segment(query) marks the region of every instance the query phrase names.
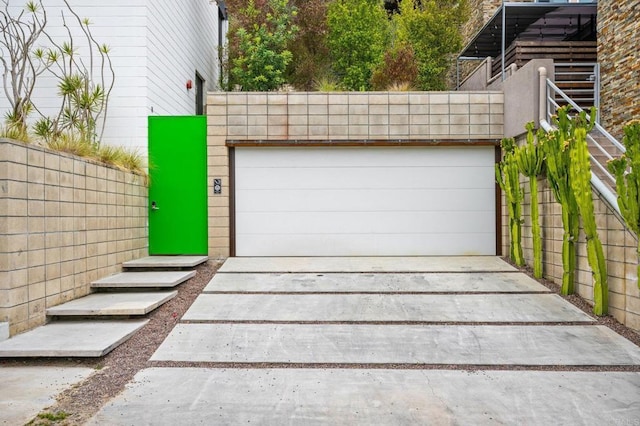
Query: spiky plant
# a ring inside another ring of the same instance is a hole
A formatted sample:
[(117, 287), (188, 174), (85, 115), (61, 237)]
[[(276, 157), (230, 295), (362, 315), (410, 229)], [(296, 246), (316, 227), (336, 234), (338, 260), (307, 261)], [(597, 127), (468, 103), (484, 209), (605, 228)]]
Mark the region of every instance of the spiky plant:
[(496, 179), (503, 191), (508, 204), (509, 220), (510, 250), (510, 258), (517, 266), (525, 266), (521, 240), (522, 209), (521, 205), (524, 191), (520, 186), (519, 177), (519, 171), (515, 156), (515, 142), (513, 138), (504, 138), (501, 143), (503, 151), (503, 160), (495, 165)]
[(558, 129), (539, 137), (539, 142), (545, 157), (545, 166), (547, 179), (556, 200), (560, 204), (563, 229), (562, 255), (563, 271), (561, 291), (563, 295), (573, 294), (575, 290), (576, 248), (579, 232), (579, 212), (575, 197), (571, 188), (569, 171), (570, 165), (569, 145), (570, 131), (570, 122), (567, 118), (567, 111), (559, 108), (558, 116), (553, 119)]
[[(571, 186), (575, 196), (582, 221), (587, 243), (588, 260), (592, 270), (594, 306), (593, 311), (596, 315), (606, 315), (608, 311), (608, 291), (606, 262), (601, 242), (597, 230), (593, 201), (593, 191), (591, 185), (591, 163), (586, 139), (588, 131), (592, 128), (595, 121), (596, 109), (592, 108), (589, 121), (584, 110), (572, 120), (572, 138), (569, 144), (571, 164), (570, 169), (570, 178)], [(563, 119), (568, 120), (568, 116)]]
[[(618, 196), (618, 205), (626, 224), (636, 235), (640, 235), (640, 121), (635, 120), (629, 123), (624, 129), (623, 143), (627, 152), (620, 157), (609, 161), (608, 166), (609, 170), (613, 173), (616, 179), (616, 189)], [(638, 263), (637, 277), (640, 277), (640, 263)], [(640, 259), (640, 241), (637, 248), (638, 255)], [(640, 280), (636, 283), (640, 288)]]
[(531, 122), (526, 125), (527, 133), (526, 144), (515, 149), (515, 157), (520, 173), (527, 177), (529, 181), (531, 200), (530, 206), (531, 212), (534, 264), (533, 268), (535, 278), (542, 278), (543, 270), (542, 235), (539, 218), (538, 191), (538, 177), (543, 173), (544, 158), (544, 154), (539, 144), (535, 143), (533, 131), (535, 123)]

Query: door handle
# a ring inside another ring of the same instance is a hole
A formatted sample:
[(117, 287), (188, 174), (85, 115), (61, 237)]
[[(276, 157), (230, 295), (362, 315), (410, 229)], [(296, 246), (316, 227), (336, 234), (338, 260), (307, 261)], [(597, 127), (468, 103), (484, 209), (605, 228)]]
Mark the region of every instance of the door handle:
[(155, 201), (152, 201), (151, 205), (151, 209), (154, 210), (158, 210), (160, 209), (157, 205)]

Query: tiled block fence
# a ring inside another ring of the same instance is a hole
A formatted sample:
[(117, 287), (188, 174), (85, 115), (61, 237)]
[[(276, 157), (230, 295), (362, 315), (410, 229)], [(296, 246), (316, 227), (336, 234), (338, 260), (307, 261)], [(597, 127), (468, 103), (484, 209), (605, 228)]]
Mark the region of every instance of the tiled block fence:
[(249, 144), (265, 146), (274, 145), (287, 146), (324, 145), (328, 146), (389, 144), (396, 145), (451, 143), (475, 143), (489, 140), (492, 144), (503, 137), (503, 92), (335, 92), (245, 93), (241, 92), (209, 93), (207, 101), (208, 127), (208, 177), (222, 179), (222, 191), (220, 195), (209, 194), (209, 256), (227, 257), (230, 253), (230, 216), (229, 181), (230, 174), (229, 157), (230, 147)]
[[(627, 230), (618, 216), (594, 190), (594, 205), (599, 236), (603, 244), (604, 254), (607, 261), (609, 293), (609, 314), (628, 327), (640, 331), (640, 291), (637, 284), (637, 240), (635, 235)], [(545, 179), (539, 179), (539, 201), (541, 225), (543, 236), (543, 255), (544, 277), (559, 285), (562, 283), (562, 239), (563, 233), (560, 204), (556, 202), (553, 194)], [(577, 249), (576, 292), (585, 299), (593, 303), (593, 286), (592, 275), (587, 258), (586, 238), (581, 226)], [(522, 184), (525, 189), (525, 199), (523, 205), (523, 215), (522, 242), (526, 265), (533, 266), (530, 208), (531, 202), (528, 180), (523, 179)], [(508, 213), (503, 196), (502, 227), (503, 254), (509, 254)]]
[(147, 189), (141, 177), (83, 160), (73, 156), (0, 138), (0, 322), (9, 321), (11, 335), (45, 323), (45, 308), (89, 294), (89, 282), (118, 271), (122, 262), (145, 255), (147, 251)]

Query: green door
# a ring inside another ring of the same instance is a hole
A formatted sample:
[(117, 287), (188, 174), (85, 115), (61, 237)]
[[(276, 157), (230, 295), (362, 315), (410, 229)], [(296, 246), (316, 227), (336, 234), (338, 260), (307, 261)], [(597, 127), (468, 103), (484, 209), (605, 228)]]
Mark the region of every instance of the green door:
[(149, 255), (206, 255), (208, 251), (207, 174), (206, 116), (149, 116), (148, 131), (149, 172), (150, 176), (149, 197)]

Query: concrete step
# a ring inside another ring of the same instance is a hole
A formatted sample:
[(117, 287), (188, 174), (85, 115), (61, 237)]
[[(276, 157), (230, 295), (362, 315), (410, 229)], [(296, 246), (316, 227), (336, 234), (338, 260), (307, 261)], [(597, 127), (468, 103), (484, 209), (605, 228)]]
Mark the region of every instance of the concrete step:
[(145, 315), (171, 299), (177, 295), (177, 291), (169, 292), (135, 292), (113, 293), (96, 293), (47, 309), (45, 313), (49, 316), (105, 316), (128, 315)]
[(148, 268), (152, 269), (159, 268), (193, 268), (207, 261), (209, 257), (205, 256), (151, 256), (125, 262), (121, 265), (126, 269), (137, 268)]
[(174, 287), (191, 278), (196, 275), (196, 271), (146, 271), (144, 272), (125, 272), (117, 274), (95, 281), (91, 283), (91, 288), (169, 288)]
[(105, 355), (128, 339), (149, 321), (145, 319), (136, 320), (116, 321), (65, 321), (51, 323), (13, 337), (0, 343), (0, 357), (99, 357)]

